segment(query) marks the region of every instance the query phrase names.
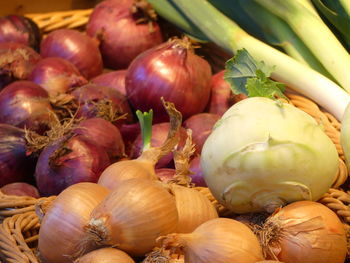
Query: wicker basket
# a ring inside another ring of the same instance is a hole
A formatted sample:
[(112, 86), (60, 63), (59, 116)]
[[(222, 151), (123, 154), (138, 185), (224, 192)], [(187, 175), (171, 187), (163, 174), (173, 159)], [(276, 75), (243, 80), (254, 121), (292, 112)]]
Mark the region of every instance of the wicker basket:
[[(36, 256), (36, 249), (40, 224), (41, 207), (50, 204), (55, 197), (43, 198), (37, 199), (33, 198), (9, 196), (0, 193), (0, 234), (0, 262), (33, 263), (40, 262)], [(347, 181), (348, 179), (348, 173), (343, 152), (340, 143), (340, 130), (341, 124), (330, 114), (319, 108), (317, 104), (306, 98), (297, 94), (288, 93), (289, 102), (300, 109), (311, 115), (316, 121), (324, 126), (326, 134), (331, 138), (337, 149), (339, 156), (339, 169), (337, 177), (333, 184), (332, 188), (319, 201), (337, 213), (343, 223), (350, 236), (350, 194)], [(83, 29), (87, 22), (92, 11), (92, 8), (87, 10), (77, 10), (62, 12), (56, 12), (41, 14), (28, 14), (27, 16), (35, 21), (42, 30), (44, 34), (54, 30), (62, 28)], [(215, 72), (223, 68), (224, 62), (229, 56), (213, 44), (203, 45), (201, 50), (213, 67)], [(217, 202), (210, 192), (208, 188), (202, 187), (196, 187), (196, 189), (206, 195), (214, 205), (221, 216), (233, 216), (230, 212)], [(205, 51), (210, 49), (210, 53)]]

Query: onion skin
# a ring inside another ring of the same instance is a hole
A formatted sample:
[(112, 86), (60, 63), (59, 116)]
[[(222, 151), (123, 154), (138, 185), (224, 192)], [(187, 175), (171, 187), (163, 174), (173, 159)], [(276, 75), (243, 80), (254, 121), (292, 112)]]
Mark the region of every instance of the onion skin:
[(62, 58), (56, 57), (49, 57), (43, 59), (37, 63), (30, 75), (28, 79), (34, 82), (44, 88), (52, 98), (62, 93), (66, 93), (70, 91), (74, 88), (87, 84), (87, 80), (82, 76), (78, 70), (73, 64), (66, 60)]
[(216, 122), (220, 119), (220, 115), (209, 113), (200, 113), (194, 115), (190, 117), (186, 120), (184, 121), (183, 126), (187, 129), (191, 129), (192, 131), (192, 138), (194, 145), (195, 143), (196, 154), (200, 154), (205, 141), (210, 134)]
[(173, 40), (160, 45), (144, 52), (134, 59), (128, 68), (125, 83), (129, 100), (133, 108), (143, 111), (148, 111), (153, 108), (154, 116), (154, 123), (167, 121), (168, 117), (162, 105), (160, 98), (164, 96), (164, 100), (169, 101), (174, 103), (176, 108), (182, 113), (184, 119), (203, 111), (208, 102), (210, 94), (210, 87), (211, 69), (209, 63), (189, 50), (185, 44), (179, 40)]
[(113, 69), (126, 69), (134, 58), (141, 53), (163, 42), (163, 38), (158, 24), (154, 21), (139, 23), (137, 22), (138, 18), (131, 12), (132, 6), (134, 1), (130, 0), (126, 1), (114, 0), (106, 0), (96, 5), (89, 19), (86, 29), (89, 36), (98, 38), (100, 41), (100, 50), (103, 57), (103, 60), (106, 66)]
[(1, 123), (0, 126), (0, 187), (7, 184), (21, 181), (30, 180), (34, 173), (36, 159), (31, 156), (27, 155), (26, 143), (24, 130), (18, 128), (11, 125)]
[(27, 183), (21, 182), (17, 182), (13, 183), (7, 184), (0, 188), (0, 192), (7, 195), (26, 196), (34, 197), (35, 198), (39, 198), (40, 196), (38, 191), (36, 187)]
[(96, 145), (104, 149), (110, 157), (111, 161), (115, 161), (125, 156), (125, 148), (121, 133), (118, 128), (109, 122), (101, 118), (90, 118), (92, 119), (87, 119), (80, 122), (76, 128), (74, 128), (73, 132), (78, 135), (84, 136), (86, 138), (91, 142)]
[[(108, 195), (109, 191), (105, 188), (99, 185), (92, 183), (79, 183), (69, 187), (59, 194), (43, 217), (39, 232), (39, 240), (38, 247), (40, 256), (44, 263), (72, 263), (75, 255), (80, 248), (81, 244), (85, 237), (84, 226), (88, 223), (91, 211)], [(85, 243), (85, 253), (95, 248), (92, 244)]]
[(92, 79), (91, 78), (91, 82), (96, 84), (100, 86), (105, 86), (110, 87), (119, 91), (122, 95), (126, 96), (125, 82), (126, 70), (116, 70), (118, 71), (114, 71), (102, 74)]
[(121, 119), (116, 122), (121, 125), (126, 122), (130, 123), (133, 119), (133, 115), (131, 109), (129, 105), (126, 97), (116, 90), (110, 87), (100, 86), (96, 84), (91, 83), (77, 88), (71, 93), (75, 98), (78, 102), (80, 106), (77, 115), (78, 119), (80, 117), (90, 118), (99, 117), (97, 108), (95, 102), (103, 100), (107, 100), (112, 102), (112, 109), (120, 114), (127, 114), (126, 119)]
[(34, 21), (29, 18), (19, 15), (9, 15), (7, 16), (0, 17), (0, 43), (7, 42), (14, 42), (23, 44), (29, 46), (35, 50), (38, 51), (40, 44), (41, 39), (41, 35), (40, 30), (38, 26)]
[[(162, 145), (166, 140), (170, 126), (170, 122), (162, 122), (164, 123), (159, 123), (152, 125), (151, 147), (158, 147)], [(140, 156), (142, 152), (143, 145), (141, 132), (136, 138), (131, 149), (130, 155), (132, 158), (136, 158)], [(173, 164), (173, 154), (169, 153), (160, 159), (156, 164), (155, 168), (162, 168), (174, 165)], [(179, 132), (180, 140), (178, 146), (179, 151), (184, 146), (187, 137), (187, 133), (185, 128), (181, 127)]]
[(274, 234), (275, 238), (271, 239), (266, 251), (269, 259), (273, 259), (273, 255), (268, 251), (270, 251), (280, 260), (286, 263), (300, 263), (304, 262), (313, 263), (344, 263), (347, 252), (347, 243), (346, 234), (342, 223), (337, 215), (327, 207), (317, 202), (309, 201), (299, 201), (288, 205), (276, 211), (267, 221), (265, 225), (269, 225), (276, 226)]
[(69, 186), (81, 182), (91, 182), (96, 183), (103, 170), (110, 164), (110, 160), (105, 150), (91, 142), (82, 136), (74, 136), (70, 138), (62, 138), (48, 145), (41, 153), (36, 166), (35, 175), (37, 186), (41, 195), (44, 196), (57, 195)]
[(212, 76), (210, 85), (211, 89), (211, 95), (210, 100), (208, 106), (208, 112), (222, 116), (233, 104), (248, 97), (243, 94), (235, 95), (231, 90), (229, 83), (224, 80), (224, 69)]
[(115, 262), (122, 263), (135, 263), (135, 262), (129, 255), (122, 251), (118, 249), (112, 248), (100, 248), (102, 249), (97, 249), (88, 253), (81, 257), (81, 258), (77, 259), (75, 263), (117, 263)]
[(121, 184), (104, 199), (104, 201), (95, 208), (91, 215), (91, 219), (87, 229), (91, 231), (92, 239), (100, 241), (101, 245), (112, 245), (126, 252), (132, 256), (142, 256), (151, 251), (156, 244), (156, 237), (174, 232), (177, 226), (178, 215), (174, 198), (160, 182), (141, 178), (127, 180)]
[(166, 183), (170, 181), (175, 176), (176, 172), (176, 170), (172, 168), (158, 168), (160, 169), (155, 169), (155, 172), (157, 176), (162, 182)]
[(5, 43), (0, 43), (0, 90), (12, 82), (16, 80), (26, 80), (29, 76), (35, 65), (41, 60), (41, 56), (31, 48), (23, 44), (11, 42), (7, 42)]
[(192, 173), (189, 175), (192, 179), (191, 182), (194, 183), (195, 186), (202, 187), (207, 187), (207, 185), (204, 179), (203, 173), (202, 169), (200, 165), (200, 155), (196, 155), (190, 162), (190, 168), (189, 168)]
[(41, 133), (47, 129), (48, 129), (53, 112), (49, 100), (48, 93), (42, 88), (33, 82), (27, 81), (17, 81), (5, 87), (0, 93), (0, 123), (6, 123), (17, 127), (30, 129)]
[(60, 57), (69, 61), (74, 64), (83, 76), (88, 79), (92, 78), (102, 73), (103, 69), (103, 65), (102, 58), (100, 52), (98, 48), (98, 43), (93, 39), (79, 31), (71, 29), (59, 29), (51, 32), (42, 40), (41, 44), (40, 53), (44, 58), (49, 57)]

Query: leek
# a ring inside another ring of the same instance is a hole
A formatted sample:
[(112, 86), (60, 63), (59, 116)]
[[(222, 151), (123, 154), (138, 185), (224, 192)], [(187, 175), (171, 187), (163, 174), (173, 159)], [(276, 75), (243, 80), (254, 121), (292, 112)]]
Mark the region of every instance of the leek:
[(233, 54), (238, 50), (244, 48), (258, 61), (263, 61), (272, 66), (276, 66), (275, 70), (271, 75), (273, 79), (285, 84), (290, 88), (313, 100), (332, 114), (340, 121), (346, 108), (350, 101), (350, 95), (343, 90), (335, 83), (326, 77), (307, 66), (302, 64), (294, 59), (259, 40), (249, 35), (234, 22), (227, 17), (205, 0), (174, 0), (174, 2), (187, 18), (190, 18), (193, 23), (212, 41), (221, 47)]
[(350, 67), (350, 55), (333, 33), (320, 18), (319, 16), (305, 7), (305, 5), (295, 0), (255, 0), (260, 4), (278, 16), (285, 20), (315, 55), (328, 71), (344, 89), (350, 92), (350, 74), (347, 72)]

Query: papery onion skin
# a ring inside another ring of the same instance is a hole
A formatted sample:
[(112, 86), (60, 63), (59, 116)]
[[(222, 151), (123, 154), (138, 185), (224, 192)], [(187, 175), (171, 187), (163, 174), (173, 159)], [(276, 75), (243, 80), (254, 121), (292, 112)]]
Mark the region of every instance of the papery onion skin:
[(34, 172), (36, 159), (32, 156), (28, 156), (27, 153), (25, 134), (24, 130), (7, 124), (0, 124), (0, 187), (10, 183), (18, 182), (32, 179)]
[(196, 155), (190, 162), (190, 168), (189, 168), (192, 173), (189, 175), (191, 178), (191, 182), (196, 186), (203, 187), (207, 187), (207, 185), (204, 179), (203, 173), (202, 169), (200, 165), (200, 155)]
[(105, 100), (112, 103), (112, 109), (120, 115), (127, 114), (125, 119), (121, 119), (116, 122), (121, 125), (126, 122), (128, 123), (132, 122), (133, 118), (132, 110), (129, 105), (126, 97), (116, 90), (110, 87), (97, 85), (97, 84), (90, 83), (75, 89), (71, 94), (75, 97), (75, 99), (78, 101), (79, 107), (77, 114), (77, 118), (83, 117), (87, 118), (100, 117), (98, 111), (97, 103)]
[(30, 196), (35, 198), (39, 198), (40, 196), (38, 191), (36, 187), (30, 184), (23, 182), (17, 182), (13, 183), (7, 184), (0, 188), (0, 192), (7, 195), (26, 196)]
[(38, 51), (41, 39), (41, 35), (40, 30), (38, 26), (34, 21), (29, 18), (19, 15), (10, 15), (6, 16), (0, 17), (0, 43), (7, 42), (14, 42), (23, 44), (29, 46), (35, 50)]
[[(90, 214), (95, 207), (106, 197), (109, 191), (102, 186), (92, 183), (85, 182), (76, 184), (69, 187), (59, 194), (43, 217), (39, 232), (39, 239), (38, 246), (40, 257), (44, 263), (70, 263), (74, 260), (73, 256), (79, 251), (81, 244), (85, 237), (84, 227), (89, 220)], [(85, 252), (94, 249), (93, 245), (85, 243)]]
[[(152, 125), (152, 129), (151, 146), (154, 147), (158, 147), (162, 145), (166, 141), (170, 127), (170, 122), (163, 122)], [(130, 155), (132, 158), (136, 158), (140, 156), (142, 152), (143, 145), (141, 132), (136, 138), (131, 149)], [(173, 165), (173, 154), (169, 153), (160, 159), (157, 163), (155, 167), (160, 168), (168, 167)], [(180, 127), (179, 136), (180, 136), (180, 140), (178, 144), (179, 151), (184, 145), (187, 137), (187, 133), (185, 128)]]
[(153, 108), (154, 116), (154, 123), (167, 121), (168, 117), (162, 105), (160, 98), (164, 96), (164, 100), (169, 101), (174, 103), (176, 108), (182, 113), (184, 120), (190, 116), (203, 111), (208, 102), (210, 94), (210, 86), (211, 69), (208, 62), (191, 51), (179, 40), (173, 40), (160, 45), (144, 52), (134, 59), (128, 68), (125, 83), (129, 101), (134, 108), (143, 111), (147, 111)]
[(21, 128), (27, 128), (41, 133), (48, 129), (51, 120), (53, 116), (52, 108), (49, 101), (48, 93), (42, 88), (33, 82), (29, 81), (16, 81), (4, 88), (0, 93), (0, 123), (6, 123)]
[(151, 251), (156, 244), (156, 240), (160, 235), (164, 235), (174, 232), (177, 226), (178, 216), (174, 197), (158, 181), (137, 178), (128, 180), (119, 185), (115, 190), (111, 192), (103, 202), (95, 208), (91, 215), (91, 219), (87, 229), (92, 230), (92, 239), (101, 240), (101, 245), (112, 245), (126, 252), (132, 256), (142, 256)]
[(234, 104), (241, 100), (242, 100), (248, 97), (242, 93), (237, 95), (233, 93), (230, 87), (229, 83), (224, 80), (224, 69), (212, 76), (210, 85), (211, 89), (211, 96), (208, 105), (208, 112), (215, 114), (222, 115)]
[(173, 179), (176, 173), (176, 170), (172, 168), (158, 168), (160, 169), (155, 169), (155, 172), (157, 176), (162, 182), (166, 183)]
[(114, 0), (106, 0), (96, 5), (89, 19), (86, 29), (89, 36), (98, 38), (101, 41), (100, 48), (104, 63), (108, 67), (114, 69), (126, 69), (134, 58), (141, 53), (163, 42), (163, 38), (158, 24), (154, 21), (137, 22), (140, 17), (132, 13), (133, 0), (126, 1)]
[(88, 79), (92, 78), (102, 73), (103, 67), (102, 57), (98, 48), (98, 43), (93, 39), (79, 31), (71, 29), (58, 29), (51, 32), (42, 40), (40, 49), (40, 53), (44, 58), (49, 57), (60, 57), (69, 61), (74, 64), (83, 76)]
[(217, 218), (208, 221), (202, 224), (191, 233), (187, 234), (171, 234), (165, 237), (163, 243), (165, 247), (170, 248), (175, 247), (182, 248), (185, 254), (185, 263), (225, 263), (229, 262), (242, 263), (255, 263), (258, 261), (263, 260), (262, 250), (257, 238), (251, 230), (244, 224), (232, 219), (226, 218)]
[(112, 248), (100, 248), (102, 249), (97, 249), (86, 254), (80, 258), (77, 259), (75, 263), (127, 263), (135, 263), (135, 262), (129, 255), (122, 251), (118, 249)]
[(115, 89), (125, 96), (126, 96), (125, 82), (126, 70), (118, 70), (110, 72), (99, 75), (91, 80), (91, 82), (96, 84), (100, 86), (105, 86), (110, 87)]
[(103, 170), (110, 164), (110, 160), (105, 150), (82, 136), (74, 136), (70, 138), (64, 137), (51, 143), (41, 152), (36, 166), (35, 177), (40, 194), (43, 196), (57, 195), (58, 194), (71, 185), (81, 182), (91, 182), (96, 183)]
[(7, 42), (5, 43), (0, 43), (0, 90), (12, 82), (19, 80), (26, 80), (29, 76), (35, 65), (41, 60), (41, 56), (31, 48), (23, 44), (11, 42)]
[(187, 129), (191, 129), (192, 131), (192, 138), (193, 142), (195, 145), (196, 153), (199, 154), (201, 153), (203, 145), (205, 141), (210, 134), (215, 123), (220, 119), (220, 115), (209, 113), (201, 113), (193, 115), (186, 120), (184, 121), (183, 126)]
[(230, 210), (237, 213), (260, 212), (272, 212), (278, 207), (294, 201), (305, 200), (317, 200), (329, 190), (337, 173), (339, 165), (338, 153), (334, 144), (321, 127), (311, 116), (299, 109), (286, 103), (280, 103), (263, 97), (253, 97), (241, 101), (232, 106), (220, 119), (204, 144), (201, 156), (201, 165), (206, 183), (216, 199)]
[(125, 146), (120, 132), (118, 128), (111, 123), (101, 118), (91, 118), (81, 121), (73, 130), (74, 133), (85, 137), (91, 142), (98, 146), (102, 147), (108, 154), (111, 160), (111, 161), (115, 161), (125, 156)]
[(274, 234), (276, 238), (272, 239), (268, 247), (271, 248), (266, 251), (271, 259), (271, 251), (280, 260), (286, 263), (302, 263), (306, 262), (311, 263), (344, 263), (347, 252), (347, 243), (346, 234), (342, 223), (337, 215), (327, 207), (320, 203), (309, 201), (299, 201), (288, 205), (278, 210), (267, 220), (266, 225), (276, 226)]
[(50, 96), (54, 97), (62, 93), (68, 93), (71, 89), (87, 84), (87, 80), (83, 77), (75, 66), (67, 60), (59, 57), (49, 57), (43, 59), (36, 64), (28, 79), (34, 82), (44, 88), (48, 92)]
[(104, 170), (99, 178), (98, 183), (111, 190), (113, 190), (119, 187), (119, 185), (128, 180), (137, 178), (140, 179), (157, 180), (158, 178), (155, 173), (154, 164), (146, 160), (146, 161), (134, 159), (135, 160), (124, 160), (116, 162), (110, 165)]

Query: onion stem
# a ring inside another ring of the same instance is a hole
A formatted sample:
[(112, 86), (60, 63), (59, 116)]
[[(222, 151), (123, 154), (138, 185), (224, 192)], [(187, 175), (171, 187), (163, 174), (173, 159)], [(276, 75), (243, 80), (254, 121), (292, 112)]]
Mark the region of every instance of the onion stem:
[(152, 109), (148, 112), (143, 112), (143, 113), (139, 110), (136, 111), (136, 114), (138, 118), (141, 128), (141, 130), (143, 145), (142, 151), (144, 151), (150, 148), (151, 147), (152, 127), (153, 114), (153, 110)]
[(341, 120), (346, 107), (350, 101), (350, 95), (342, 89), (334, 82), (305, 65), (304, 65), (292, 58), (246, 33), (236, 23), (225, 16), (208, 2), (204, 0), (176, 0), (175, 3), (185, 15), (191, 19), (202, 31), (206, 33), (207, 37), (221, 47), (234, 54), (238, 50), (244, 48), (258, 61), (263, 61), (271, 66), (276, 66), (275, 71), (271, 74), (272, 78), (280, 82), (284, 83), (290, 88), (313, 100), (332, 114), (339, 120)]
[(333, 33), (320, 18), (318, 15), (315, 15), (314, 11), (310, 11), (310, 8), (305, 7), (306, 3), (302, 3), (294, 0), (255, 0), (260, 4), (281, 18), (285, 20), (325, 67), (333, 76), (342, 87), (350, 93), (350, 74), (348, 74), (348, 70), (350, 67), (350, 55)]

